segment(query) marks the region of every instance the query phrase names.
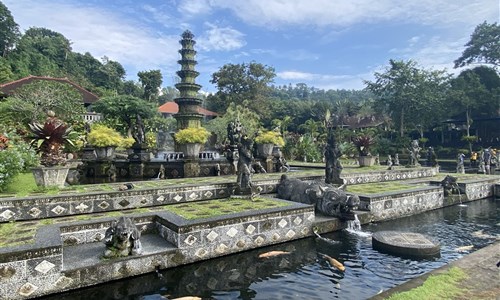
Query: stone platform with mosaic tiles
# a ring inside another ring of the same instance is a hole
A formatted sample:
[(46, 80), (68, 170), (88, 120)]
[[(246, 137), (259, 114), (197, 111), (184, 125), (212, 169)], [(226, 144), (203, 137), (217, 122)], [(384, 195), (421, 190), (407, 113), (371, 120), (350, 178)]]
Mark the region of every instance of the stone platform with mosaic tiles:
[[(315, 235), (313, 229), (320, 233), (342, 229), (346, 225), (335, 218), (316, 215), (312, 206), (277, 199), (267, 196), (262, 196), (263, 203), (254, 203), (247, 199), (228, 200), (227, 196), (233, 183), (204, 184), (200, 181), (200, 185), (163, 187), (123, 192), (111, 191), (107, 194), (116, 193), (114, 197), (105, 198), (106, 192), (98, 191), (80, 195), (62, 195), (54, 203), (50, 197), (28, 200), (21, 210), (17, 199), (0, 199), (11, 206), (1, 212), (4, 222), (17, 215), (28, 220), (3, 223), (12, 226), (16, 234), (3, 236), (0, 245), (0, 293), (9, 299), (28, 299), (146, 273), (247, 250), (271, 245)], [(114, 259), (101, 259), (105, 247), (102, 241), (106, 229), (121, 215), (131, 216), (143, 234), (141, 239), (144, 250), (143, 255)], [(422, 182), (427, 182), (437, 173), (433, 170), (423, 169), (404, 173), (418, 186), (410, 188), (417, 200), (398, 199), (394, 191), (389, 198), (382, 199), (380, 210), (395, 211), (395, 203), (401, 206), (417, 201)], [(470, 185), (470, 198), (492, 195), (493, 186), (499, 183), (498, 177), (476, 178), (463, 177), (463, 184)], [(359, 183), (394, 180), (403, 176), (380, 171), (376, 174), (352, 176), (346, 180)], [(372, 203), (357, 213), (363, 224), (376, 219), (370, 209), (374, 209), (378, 197), (385, 195), (363, 195)], [(229, 205), (232, 209), (221, 208), (222, 215), (205, 216), (201, 206), (216, 208), (220, 202), (238, 201)], [(262, 187), (264, 192), (272, 194), (276, 190), (277, 179), (268, 179), (255, 182)], [(322, 179), (321, 175), (302, 177), (308, 180)], [(438, 197), (442, 197), (439, 187), (431, 187)], [(189, 208), (194, 211), (195, 217), (189, 217)], [(164, 209), (180, 205), (180, 210)], [(398, 193), (407, 197), (410, 193), (406, 191)], [(439, 205), (450, 205), (450, 202), (442, 201)], [(191, 205), (201, 205), (194, 210)], [(423, 205), (423, 209), (434, 209)], [(252, 209), (260, 204), (260, 209)], [(390, 200), (392, 205), (385, 204)], [(37, 207), (41, 212), (32, 208)]]

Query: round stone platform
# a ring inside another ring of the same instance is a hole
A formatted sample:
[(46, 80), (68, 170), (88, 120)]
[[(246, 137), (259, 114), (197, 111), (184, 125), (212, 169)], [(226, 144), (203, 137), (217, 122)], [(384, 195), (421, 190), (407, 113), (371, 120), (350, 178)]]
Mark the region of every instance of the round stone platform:
[(422, 234), (409, 232), (387, 231), (380, 231), (373, 234), (372, 239), (372, 245), (375, 250), (386, 253), (405, 257), (418, 258), (425, 258), (439, 256), (440, 254), (440, 247), (439, 243), (432, 240), (428, 237)]

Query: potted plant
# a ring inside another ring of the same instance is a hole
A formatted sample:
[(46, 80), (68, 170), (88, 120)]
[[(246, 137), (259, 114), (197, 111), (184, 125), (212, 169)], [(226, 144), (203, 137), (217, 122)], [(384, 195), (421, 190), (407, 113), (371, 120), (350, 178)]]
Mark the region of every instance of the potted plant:
[(370, 149), (375, 143), (375, 142), (374, 138), (368, 135), (359, 135), (353, 139), (353, 142), (357, 149), (359, 154), (359, 165), (362, 166), (373, 166), (375, 163), (375, 157), (371, 155)]
[(265, 131), (261, 132), (256, 136), (255, 141), (257, 143), (257, 147), (259, 154), (263, 157), (268, 157), (272, 155), (272, 152), (275, 145), (281, 147), (285, 145), (284, 139), (281, 136), (279, 132), (273, 131)]
[(88, 134), (87, 139), (88, 143), (94, 147), (95, 149), (96, 158), (99, 160), (112, 160), (115, 156), (115, 150), (117, 147), (130, 148), (134, 142), (134, 138), (128, 138), (126, 139), (121, 136), (119, 132), (107, 126), (100, 124), (95, 124), (92, 128)]
[(202, 127), (196, 128), (192, 127), (179, 130), (179, 131), (174, 134), (175, 143), (179, 146), (179, 150), (183, 152), (186, 157), (191, 158), (197, 158), (201, 149), (201, 146), (206, 143), (210, 135), (209, 131)]
[(69, 138), (69, 134), (73, 129), (56, 117), (54, 111), (48, 111), (48, 116), (44, 124), (35, 123), (28, 124), (32, 134), (31, 146), (40, 154), (40, 162), (41, 166), (32, 168), (35, 179), (38, 186), (48, 187), (52, 186), (63, 187), (70, 167), (66, 165), (66, 156), (63, 151), (65, 144), (74, 145)]

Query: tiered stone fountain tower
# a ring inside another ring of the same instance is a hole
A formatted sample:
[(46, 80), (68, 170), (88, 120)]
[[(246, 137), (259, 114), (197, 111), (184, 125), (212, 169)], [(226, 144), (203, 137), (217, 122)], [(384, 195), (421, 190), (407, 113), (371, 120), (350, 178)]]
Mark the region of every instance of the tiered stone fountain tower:
[(174, 86), (180, 91), (180, 97), (173, 100), (178, 104), (179, 110), (175, 117), (177, 121), (177, 129), (194, 128), (201, 127), (201, 120), (203, 115), (199, 113), (199, 108), (202, 103), (201, 99), (197, 98), (198, 92), (202, 86), (195, 83), (195, 79), (200, 73), (194, 70), (197, 63), (195, 59), (196, 52), (194, 49), (195, 41), (193, 40), (194, 36), (188, 29), (181, 36), (180, 44), (183, 46), (179, 52), (182, 58), (178, 62), (181, 66), (181, 70), (176, 72), (182, 81)]

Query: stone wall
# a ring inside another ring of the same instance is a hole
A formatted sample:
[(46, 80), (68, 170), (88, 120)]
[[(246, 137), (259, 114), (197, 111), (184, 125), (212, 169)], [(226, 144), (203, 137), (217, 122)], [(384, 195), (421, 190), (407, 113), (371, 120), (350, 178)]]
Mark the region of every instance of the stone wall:
[(343, 174), (341, 176), (345, 181), (349, 185), (366, 183), (379, 182), (402, 180), (415, 179), (430, 177), (437, 175), (439, 172), (439, 168), (398, 168), (400, 169), (381, 171), (368, 171), (364, 173), (360, 174), (361, 173)]
[[(0, 198), (0, 222), (41, 219), (49, 217), (58, 217), (92, 213), (98, 213), (123, 210), (146, 207), (151, 207), (184, 202), (224, 198), (228, 197), (236, 187), (236, 183), (215, 184), (170, 186), (149, 189), (121, 191), (116, 190), (112, 191), (94, 192), (89, 193), (43, 196), (36, 196), (17, 198)], [(349, 184), (355, 184), (373, 182), (423, 178), (436, 175), (438, 168), (423, 168), (413, 169), (403, 168), (395, 171), (372, 171), (364, 173), (347, 174), (341, 177)], [(262, 188), (262, 194), (275, 193), (279, 179), (254, 181), (254, 184)], [(299, 177), (303, 180), (324, 180), (324, 176)]]
[(370, 211), (372, 221), (380, 221), (398, 218), (405, 216), (413, 215), (422, 212), (443, 207), (444, 197), (443, 189), (440, 187), (424, 187), (420, 188), (416, 188), (411, 191), (405, 191), (389, 192), (381, 194), (367, 195), (359, 195), (361, 201), (360, 210), (366, 210)]
[(21, 246), (0, 248), (0, 294), (3, 299), (28, 299), (147, 273), (160, 269), (169, 268), (211, 258), (310, 236), (314, 220), (314, 207), (288, 201), (288, 206), (194, 221), (189, 221), (171, 213), (161, 212), (154, 214), (143, 214), (133, 217), (137, 226), (143, 233), (141, 240), (144, 251), (143, 255), (114, 259), (100, 259), (106, 247), (102, 242), (105, 231), (114, 219), (106, 218), (97, 221), (89, 221), (58, 225), (49, 225), (39, 230), (34, 244)]

